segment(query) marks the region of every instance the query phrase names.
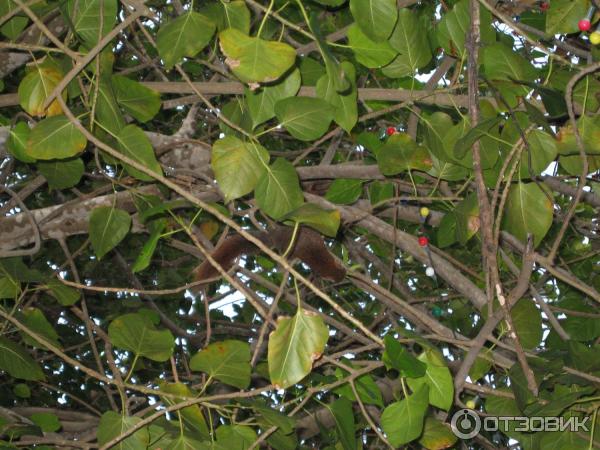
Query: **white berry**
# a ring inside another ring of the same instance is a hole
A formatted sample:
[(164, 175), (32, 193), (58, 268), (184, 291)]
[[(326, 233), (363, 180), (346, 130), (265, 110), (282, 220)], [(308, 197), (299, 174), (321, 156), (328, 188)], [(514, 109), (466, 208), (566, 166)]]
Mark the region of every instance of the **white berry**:
[(430, 277), (433, 277), (435, 275), (435, 271), (433, 267), (427, 267), (426, 270), (426, 275)]

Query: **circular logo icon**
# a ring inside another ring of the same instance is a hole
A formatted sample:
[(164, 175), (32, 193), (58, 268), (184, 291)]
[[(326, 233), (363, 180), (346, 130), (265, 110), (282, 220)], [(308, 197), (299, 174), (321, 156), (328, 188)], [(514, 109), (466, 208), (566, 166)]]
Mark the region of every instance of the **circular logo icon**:
[(476, 436), (479, 432), (481, 428), (481, 421), (477, 413), (469, 409), (463, 409), (458, 411), (452, 416), (451, 423), (451, 429), (456, 436), (461, 439), (470, 439)]

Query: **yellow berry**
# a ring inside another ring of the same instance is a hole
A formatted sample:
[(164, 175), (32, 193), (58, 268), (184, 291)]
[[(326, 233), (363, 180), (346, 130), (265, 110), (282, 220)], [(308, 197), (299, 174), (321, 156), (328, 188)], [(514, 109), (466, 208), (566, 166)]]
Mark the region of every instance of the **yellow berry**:
[(468, 400), (465, 405), (470, 409), (474, 409), (476, 406), (476, 405), (475, 401), (471, 400)]
[(600, 32), (598, 31), (594, 31), (596, 32), (591, 33), (589, 38), (591, 43), (594, 45), (596, 45), (600, 44)]
[(427, 207), (423, 207), (421, 208), (420, 209), (420, 214), (422, 217), (426, 217), (428, 216), (430, 212), (428, 208)]

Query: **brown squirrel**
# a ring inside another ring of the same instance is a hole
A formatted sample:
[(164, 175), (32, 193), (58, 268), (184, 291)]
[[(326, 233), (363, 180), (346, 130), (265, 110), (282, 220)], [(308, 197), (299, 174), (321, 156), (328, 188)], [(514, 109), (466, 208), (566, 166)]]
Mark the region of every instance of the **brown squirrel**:
[[(290, 259), (298, 258), (309, 267), (319, 277), (336, 282), (342, 281), (346, 273), (345, 269), (328, 250), (321, 235), (310, 228), (300, 227), (295, 237), (294, 244), (288, 255)], [(240, 255), (250, 255), (260, 253), (257, 246), (240, 235), (236, 234), (228, 237), (215, 249), (211, 255), (213, 259), (221, 265), (225, 271), (229, 270)], [(286, 251), (290, 244), (293, 234), (293, 229), (289, 227), (277, 226), (269, 231), (255, 232), (250, 232), (268, 247), (282, 253)], [(213, 267), (209, 261), (205, 259), (195, 271), (195, 281), (207, 281), (219, 275), (217, 269)]]

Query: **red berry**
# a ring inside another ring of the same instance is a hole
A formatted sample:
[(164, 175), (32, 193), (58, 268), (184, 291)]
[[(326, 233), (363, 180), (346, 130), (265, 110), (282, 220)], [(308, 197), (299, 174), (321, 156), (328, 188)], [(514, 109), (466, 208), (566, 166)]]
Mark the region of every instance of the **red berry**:
[(590, 20), (586, 19), (583, 19), (578, 22), (578, 26), (581, 32), (582, 31), (589, 31), (591, 28), (591, 24)]
[(418, 238), (418, 241), (419, 245), (423, 247), (427, 245), (428, 243), (428, 238), (424, 236), (422, 236)]
[(540, 6), (540, 10), (542, 11), (546, 11), (550, 8), (550, 4), (547, 2), (541, 2)]
[(389, 137), (390, 136), (396, 133), (396, 128), (394, 127), (388, 127), (386, 131), (386, 133)]

